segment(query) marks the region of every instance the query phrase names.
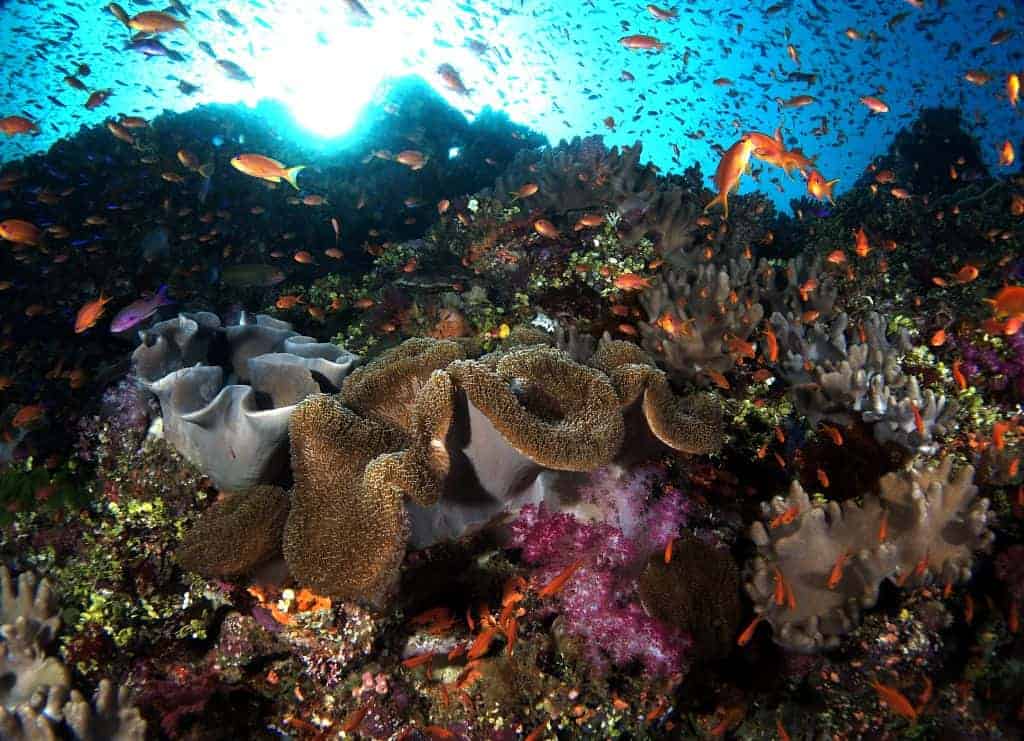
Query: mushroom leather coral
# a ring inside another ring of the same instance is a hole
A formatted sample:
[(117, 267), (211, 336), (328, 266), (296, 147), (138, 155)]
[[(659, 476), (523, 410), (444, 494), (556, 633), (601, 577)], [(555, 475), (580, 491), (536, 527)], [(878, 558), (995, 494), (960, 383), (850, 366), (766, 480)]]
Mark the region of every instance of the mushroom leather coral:
[(850, 502), (813, 505), (797, 481), (786, 498), (776, 497), (765, 507), (764, 520), (751, 526), (751, 537), (757, 547), (757, 555), (747, 569), (746, 589), (758, 614), (773, 626), (775, 642), (789, 649), (805, 652), (833, 648), (859, 623), (861, 609), (875, 606), (882, 580), (887, 579), (899, 587), (935, 582), (941, 585), (963, 583), (970, 578), (974, 552), (990, 549), (994, 536), (989, 527), (989, 500), (976, 498), (977, 487), (972, 484), (974, 470), (968, 465), (952, 476), (952, 459), (946, 459), (937, 465), (919, 470), (911, 468), (885, 475), (879, 482), (881, 495), (866, 495), (862, 505)]
[[(458, 536), (523, 506), (563, 495), (549, 485), (556, 472), (588, 472), (621, 458), (637, 441), (626, 436), (627, 412), (634, 410), (655, 432), (646, 436), (685, 452), (706, 452), (720, 445), (721, 425), (717, 409), (703, 402), (688, 408), (671, 393), (663, 374), (634, 354), (612, 371), (625, 379), (617, 385), (604, 370), (573, 361), (565, 352), (543, 345), (515, 347), (468, 361), (458, 343), (417, 338), (400, 345), (351, 375), (337, 396), (313, 395), (297, 406), (290, 423), (292, 465), (295, 485), (284, 535), (283, 553), (294, 576), (302, 583), (332, 597), (381, 600), (395, 580), (408, 542), (417, 548)], [(604, 343), (605, 351), (594, 356), (603, 363), (626, 350)], [(625, 397), (619, 387), (632, 389)]]

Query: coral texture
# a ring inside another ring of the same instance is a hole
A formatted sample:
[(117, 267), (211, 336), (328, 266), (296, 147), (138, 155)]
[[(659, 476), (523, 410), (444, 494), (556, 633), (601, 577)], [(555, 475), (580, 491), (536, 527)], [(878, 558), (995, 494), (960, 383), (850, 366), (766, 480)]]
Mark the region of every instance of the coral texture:
[[(217, 316), (203, 312), (161, 322), (141, 334), (142, 343), (133, 354), (133, 365), (142, 385), (158, 398), (162, 409), (164, 435), (177, 451), (206, 474), (220, 488), (234, 491), (271, 481), (286, 463), (286, 438), (289, 419), (295, 404), (312, 393), (336, 390), (359, 358), (335, 346), (297, 335), (287, 323), (260, 315), (250, 322), (222, 327)], [(225, 358), (222, 365), (204, 365), (212, 358)]]
[(972, 467), (964, 467), (954, 475), (949, 457), (937, 465), (922, 469), (909, 468), (881, 478), (879, 496), (866, 494), (863, 503), (847, 502), (813, 506), (804, 490), (795, 481), (787, 498), (777, 497), (764, 507), (764, 521), (753, 524), (750, 534), (759, 551), (747, 569), (746, 588), (758, 614), (773, 626), (775, 642), (788, 648), (807, 652), (835, 647), (860, 621), (861, 610), (876, 605), (880, 584), (886, 578), (899, 587), (933, 583), (952, 586), (969, 580), (975, 552), (988, 550), (995, 538), (989, 527), (989, 500), (976, 498)]

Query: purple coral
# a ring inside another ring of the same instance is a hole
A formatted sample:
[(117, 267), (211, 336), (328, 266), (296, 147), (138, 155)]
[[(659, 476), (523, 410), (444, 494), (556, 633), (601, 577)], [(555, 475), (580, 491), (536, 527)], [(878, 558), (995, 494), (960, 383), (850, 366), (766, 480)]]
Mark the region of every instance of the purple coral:
[(682, 672), (691, 640), (686, 634), (647, 615), (637, 601), (637, 575), (651, 553), (664, 548), (685, 521), (685, 503), (679, 490), (671, 489), (655, 502), (650, 499), (650, 484), (658, 469), (648, 467), (616, 480), (607, 468), (596, 473), (580, 493), (585, 500), (601, 509), (605, 521), (584, 522), (570, 514), (549, 511), (544, 505), (525, 507), (511, 526), (511, 547), (522, 548), (523, 561), (535, 567), (534, 578), (537, 584), (546, 584), (575, 562), (581, 563), (557, 596), (557, 609), (567, 633), (581, 640), (586, 659), (597, 669), (603, 671), (611, 664), (622, 667), (637, 659), (650, 675), (662, 676)]
[(980, 341), (972, 343), (965, 338), (959, 338), (958, 346), (962, 354), (963, 360), (962, 370), (969, 381), (976, 382), (978, 376), (988, 377), (988, 387), (995, 391), (1009, 391), (1015, 399), (1024, 399), (1024, 326), (1014, 334), (1004, 338), (1005, 348), (1002, 352)]

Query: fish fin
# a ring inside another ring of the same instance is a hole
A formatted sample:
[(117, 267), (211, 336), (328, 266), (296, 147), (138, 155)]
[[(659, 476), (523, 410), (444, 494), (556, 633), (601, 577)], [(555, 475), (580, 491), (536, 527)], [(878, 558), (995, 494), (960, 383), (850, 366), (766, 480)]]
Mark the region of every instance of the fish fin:
[(776, 127), (774, 134), (774, 139), (777, 143), (781, 145), (783, 144), (783, 140), (781, 131), (781, 127)]
[(721, 192), (711, 201), (705, 206), (704, 211), (706, 212), (713, 206), (720, 203), (723, 207), (724, 213), (724, 218), (728, 219), (728, 189)]
[(298, 191), (299, 187), (297, 184), (297, 175), (307, 167), (303, 165), (299, 165), (285, 170), (283, 178)]

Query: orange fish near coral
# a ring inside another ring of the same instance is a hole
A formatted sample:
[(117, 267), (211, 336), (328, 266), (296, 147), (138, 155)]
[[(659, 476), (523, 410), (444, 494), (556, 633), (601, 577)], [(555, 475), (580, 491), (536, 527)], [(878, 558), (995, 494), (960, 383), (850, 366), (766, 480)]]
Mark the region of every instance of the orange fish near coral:
[(1024, 315), (1024, 286), (1015, 285), (1013, 286), (1007, 286), (1000, 290), (991, 301), (997, 317)]
[(808, 176), (807, 181), (807, 191), (816, 198), (820, 200), (827, 200), (831, 203), (834, 203), (832, 192), (834, 186), (838, 179), (826, 181), (820, 173), (816, 170), (812, 170)]
[(880, 700), (881, 700), (895, 713), (913, 722), (917, 720), (917, 712), (906, 697), (897, 689), (880, 683), (876, 681), (871, 681), (871, 685), (876, 691)]
[(728, 196), (730, 191), (737, 189), (743, 172), (748, 169), (750, 159), (755, 147), (754, 142), (748, 137), (743, 137), (726, 151), (720, 161), (714, 176), (714, 182), (719, 193), (704, 207), (705, 213), (713, 206), (720, 203), (723, 207), (724, 218), (728, 220)]
[(248, 153), (239, 155), (231, 159), (230, 163), (237, 170), (247, 175), (276, 183), (284, 180), (297, 190), (299, 189), (296, 179), (298, 175), (306, 166), (302, 165), (287, 168), (280, 162), (259, 154)]
[(75, 324), (75, 333), (80, 334), (93, 327), (105, 311), (105, 304), (109, 302), (111, 298), (103, 296), (102, 291), (100, 297), (83, 305), (77, 313)]
[(621, 290), (630, 291), (641, 290), (650, 287), (650, 283), (648, 279), (643, 278), (633, 273), (624, 273), (613, 280), (613, 285)]

